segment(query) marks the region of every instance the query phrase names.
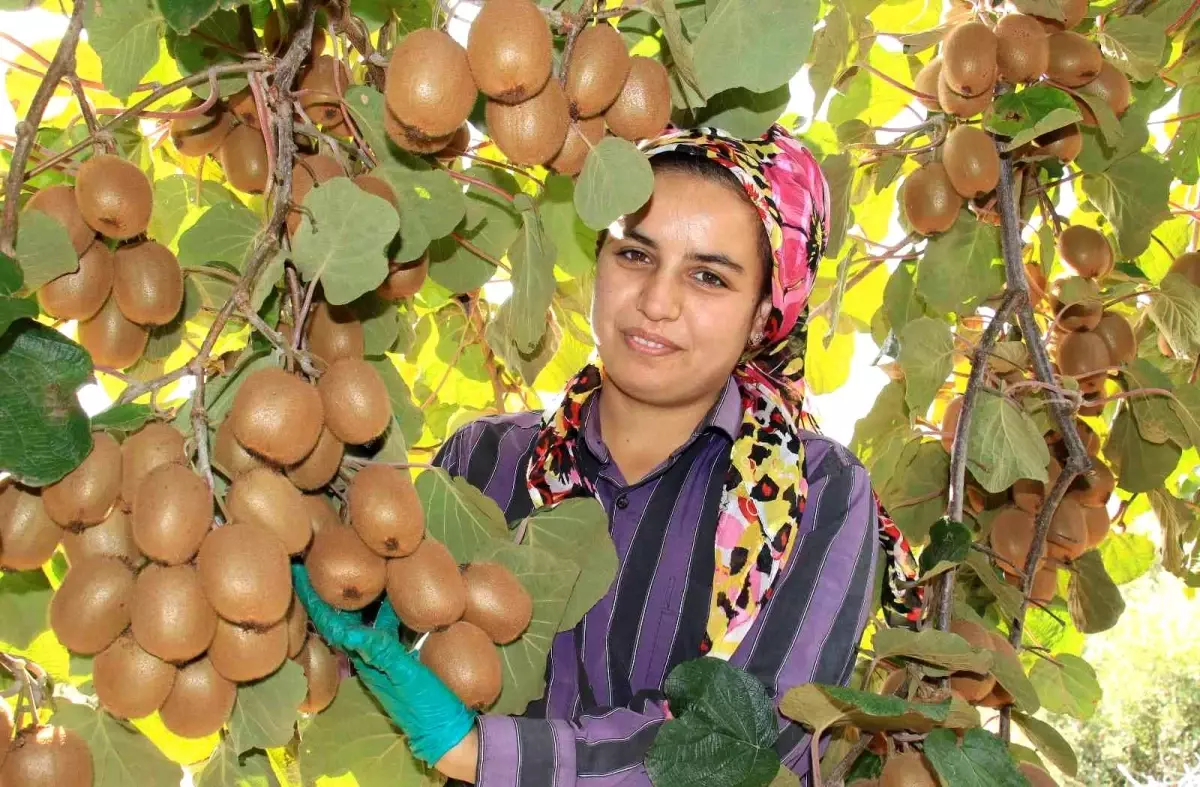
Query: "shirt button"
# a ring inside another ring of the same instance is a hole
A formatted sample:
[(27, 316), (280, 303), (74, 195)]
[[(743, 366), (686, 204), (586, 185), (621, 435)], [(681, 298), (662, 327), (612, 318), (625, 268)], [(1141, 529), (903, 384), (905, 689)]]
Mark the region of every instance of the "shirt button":
[(616, 498), (616, 504), (619, 509), (623, 510), (627, 508), (629, 504), (628, 499), (626, 495), (622, 494)]

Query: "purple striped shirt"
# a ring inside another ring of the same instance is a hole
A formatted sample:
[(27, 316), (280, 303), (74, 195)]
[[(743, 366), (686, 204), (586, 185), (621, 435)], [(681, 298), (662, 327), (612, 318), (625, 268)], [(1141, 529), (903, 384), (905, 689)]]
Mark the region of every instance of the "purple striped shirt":
[[(587, 614), (576, 629), (556, 635), (547, 667), (547, 693), (520, 717), (481, 715), (478, 787), (651, 787), (642, 761), (664, 719), (662, 686), (669, 671), (682, 662), (697, 658), (708, 615), (713, 576), (716, 517), (732, 444), (741, 424), (740, 397), (732, 378), (716, 405), (687, 442), (638, 483), (628, 485), (602, 442), (595, 395), (585, 406), (581, 470), (594, 481), (619, 557), (618, 573), (607, 594)], [(809, 496), (792, 556), (779, 578), (776, 590), (730, 661), (759, 678), (776, 701), (792, 686), (810, 682), (847, 684), (854, 666), (856, 649), (873, 604), (877, 522), (867, 472), (845, 447), (826, 437), (802, 431)], [(481, 489), (503, 509), (511, 522), (533, 511), (524, 478), (540, 422), (537, 412), (480, 418), (454, 433), (435, 462)], [(784, 764), (808, 784), (810, 737), (801, 727), (779, 716), (781, 735), (776, 745)]]

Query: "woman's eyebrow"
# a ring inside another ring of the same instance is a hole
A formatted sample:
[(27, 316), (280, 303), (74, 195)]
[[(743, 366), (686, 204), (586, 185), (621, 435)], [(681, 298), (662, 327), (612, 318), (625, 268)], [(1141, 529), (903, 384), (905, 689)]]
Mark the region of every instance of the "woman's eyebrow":
[[(693, 252), (686, 255), (690, 260), (727, 267), (740, 272), (745, 270), (744, 266), (736, 262), (726, 254), (718, 252)], [(654, 240), (636, 228), (630, 228), (625, 231), (626, 238), (656, 250), (659, 246)]]

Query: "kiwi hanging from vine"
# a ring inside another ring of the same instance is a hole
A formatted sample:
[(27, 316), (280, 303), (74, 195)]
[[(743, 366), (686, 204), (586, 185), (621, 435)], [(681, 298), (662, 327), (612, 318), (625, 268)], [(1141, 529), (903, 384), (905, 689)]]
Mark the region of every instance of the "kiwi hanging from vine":
[(351, 527), (332, 523), (317, 530), (305, 560), (305, 564), (316, 592), (322, 599), (336, 608), (351, 611), (361, 609), (377, 599), (384, 589), (386, 581), (386, 568), (385, 559), (368, 548)]
[(329, 55), (321, 55), (316, 57), (301, 78), (299, 85), (302, 94), (300, 100), (301, 107), (320, 128), (328, 133), (336, 135), (348, 135), (349, 130), (346, 125), (341, 106), (342, 97), (345, 91), (352, 83), (349, 68), (340, 60)]
[(166, 700), (174, 683), (178, 668), (144, 651), (130, 632), (125, 632), (95, 658), (93, 664), (93, 686), (98, 702), (110, 713), (119, 718), (136, 719), (147, 716), (158, 710)]
[(78, 466), (59, 480), (42, 488), (42, 501), (46, 511), (54, 521), (66, 528), (88, 527), (102, 522), (116, 502), (121, 488), (121, 445), (105, 431), (92, 433), (93, 445), (91, 451)]
[(24, 211), (39, 211), (56, 220), (66, 230), (76, 254), (81, 255), (92, 246), (97, 233), (84, 218), (78, 205), (74, 187), (63, 184), (55, 184), (39, 189), (26, 203)]
[(1102, 69), (1103, 59), (1098, 45), (1079, 34), (1069, 30), (1053, 34), (1049, 39), (1050, 53), (1049, 63), (1045, 75), (1054, 81), (1073, 88), (1082, 87), (1096, 78)]
[(288, 555), (280, 539), (266, 529), (251, 524), (234, 522), (210, 531), (201, 547), (196, 560), (197, 573), (206, 596), (218, 614), (227, 621), (250, 626), (270, 626), (286, 617), (292, 599), (292, 589)]
[(954, 128), (948, 135), (943, 145), (942, 164), (953, 187), (963, 197), (969, 198), (986, 194), (994, 189), (999, 181), (1000, 161), (991, 136), (981, 129), (971, 126), (961, 125)]
[(238, 125), (230, 132), (219, 148), (218, 156), (228, 181), (232, 186), (240, 191), (257, 194), (265, 190), (269, 175), (266, 145), (261, 130), (248, 125)]
[(561, 149), (547, 165), (561, 175), (576, 175), (581, 171), (592, 148), (604, 138), (606, 129), (603, 118), (597, 117), (572, 121), (569, 127), (567, 136)]
[(92, 787), (94, 768), (91, 752), (84, 738), (72, 729), (55, 725), (31, 726), (19, 731), (11, 744), (4, 740), (7, 751), (0, 768), (0, 784), (16, 787)]
[(324, 420), (324, 410), (316, 387), (281, 369), (272, 367), (258, 370), (249, 375), (237, 392), (227, 419), (238, 442), (250, 451), (279, 465), (293, 465), (304, 459), (316, 445)]
[(1041, 23), (1033, 16), (1022, 14), (1008, 14), (997, 21), (994, 31), (998, 41), (997, 58), (999, 78), (1008, 83), (1030, 82), (1040, 78), (1048, 68), (1050, 53), (1049, 37)]
[(975, 97), (991, 91), (997, 79), (998, 67), (997, 63), (998, 39), (990, 27), (982, 22), (973, 21), (957, 25), (943, 40), (941, 56), (943, 61), (941, 77), (954, 92), (965, 97)]
[(1089, 278), (1104, 277), (1114, 268), (1114, 254), (1111, 246), (1107, 240), (1098, 230), (1082, 225), (1070, 225), (1057, 238), (1057, 246), (1062, 262), (1077, 274)]
[(74, 654), (94, 655), (108, 647), (129, 624), (135, 583), (134, 574), (125, 564), (115, 558), (101, 557), (77, 564), (71, 568), (51, 600), (49, 612), (50, 626), (61, 643)]
[(956, 192), (943, 164), (939, 162), (930, 162), (912, 173), (906, 178), (901, 188), (901, 198), (905, 216), (912, 228), (923, 236), (947, 231), (956, 221), (963, 202), (962, 197)]
[(625, 139), (633, 141), (652, 137), (662, 132), (670, 118), (671, 100), (669, 75), (665, 67), (657, 60), (641, 56), (630, 57), (629, 73), (617, 98), (604, 114), (605, 122), (612, 133)]
[(552, 36), (547, 19), (533, 0), (490, 0), (482, 6), (468, 33), (467, 55), (472, 75), (479, 90), (493, 100), (507, 104), (516, 104), (529, 100), (543, 90), (550, 80), (552, 64)]
[[(201, 113), (173, 119), (170, 125), (170, 134), (172, 142), (181, 155), (187, 157), (200, 157), (215, 153), (234, 126), (234, 116), (218, 101)], [(182, 109), (182, 111), (194, 110), (203, 105), (204, 101), (193, 97)]]
[(96, 365), (120, 369), (133, 365), (140, 359), (145, 349), (149, 336), (147, 329), (126, 318), (121, 312), (114, 298), (110, 296), (98, 312), (91, 317), (78, 323), (77, 336), (79, 343), (88, 351)]
[(183, 273), (176, 256), (165, 246), (152, 240), (119, 247), (115, 256), (115, 272), (112, 295), (123, 315), (139, 325), (157, 326), (169, 324), (179, 312), (183, 299)]
[(543, 164), (551, 160), (564, 145), (570, 121), (566, 97), (557, 80), (549, 81), (538, 95), (519, 104), (509, 104), (489, 99), (485, 111), (489, 134), (495, 143), (513, 163), (523, 166)]
[(383, 299), (394, 302), (411, 297), (420, 291), (427, 277), (429, 264), (428, 254), (423, 254), (419, 259), (410, 263), (389, 263), (389, 271), (387, 277), (376, 289), (376, 293)]
[(82, 163), (76, 173), (75, 192), (77, 205), (84, 220), (92, 229), (110, 238), (123, 241), (145, 232), (148, 226), (153, 206), (153, 193), (149, 178), (136, 165), (113, 154), (97, 154)]
[(921, 68), (914, 80), (914, 88), (918, 94), (918, 101), (928, 109), (932, 111), (940, 111), (941, 107), (938, 97), (938, 88), (940, 80), (942, 67), (942, 59), (940, 55), (934, 57)]
[(178, 671), (170, 693), (160, 709), (160, 717), (165, 727), (176, 735), (187, 738), (201, 738), (216, 733), (230, 718), (237, 696), (237, 685), (219, 674), (209, 658), (203, 657), (185, 666)]
[(78, 270), (57, 277), (37, 289), (37, 299), (42, 311), (54, 318), (65, 320), (87, 320), (98, 312), (110, 295), (114, 278), (114, 254), (104, 242), (96, 242), (91, 244), (80, 256)]
[(305, 326), (305, 333), (307, 342), (306, 349), (326, 364), (331, 364), (343, 358), (361, 359), (365, 351), (365, 337), (363, 325), (349, 305), (333, 305), (321, 300), (314, 306)]
[(65, 531), (47, 515), (38, 491), (25, 488), (15, 483), (9, 483), (0, 493), (0, 569), (8, 571), (21, 571), (38, 569), (52, 557)]
[(347, 444), (362, 445), (382, 435), (393, 419), (390, 396), (380, 375), (367, 361), (356, 358), (344, 358), (333, 363), (319, 379), (317, 386), (325, 415), (325, 424), (336, 438)]
[(275, 536), (289, 554), (300, 554), (311, 541), (312, 532), (299, 490), (279, 471), (268, 468), (257, 468), (239, 476), (228, 489), (225, 500), (226, 508), (233, 521), (253, 525)]
[(196, 570), (191, 565), (165, 566), (152, 564), (142, 570), (136, 580), (130, 613), (132, 635), (141, 648), (163, 661), (175, 664), (183, 664), (201, 655), (210, 645), (216, 629), (217, 616), (201, 586)]
[(614, 102), (621, 91), (630, 70), (630, 58), (621, 34), (613, 26), (606, 23), (598, 23), (584, 29), (577, 38), (568, 64), (565, 88), (573, 118), (592, 118), (604, 112)]
[(421, 28), (410, 33), (401, 40), (393, 50), (387, 73), (386, 90), (387, 108), (402, 132), (401, 137), (410, 137), (419, 143), (452, 135), (467, 119), (475, 104), (477, 93), (466, 50), (446, 32), (432, 28)]

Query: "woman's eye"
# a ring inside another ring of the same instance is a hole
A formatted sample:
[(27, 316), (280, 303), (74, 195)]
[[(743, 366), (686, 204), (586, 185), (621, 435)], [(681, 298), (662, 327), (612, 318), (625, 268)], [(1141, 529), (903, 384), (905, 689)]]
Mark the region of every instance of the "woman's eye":
[(638, 249), (630, 248), (618, 251), (617, 255), (625, 260), (636, 263), (644, 263), (649, 261), (648, 256), (642, 251)]
[(696, 275), (697, 278), (703, 285), (711, 287), (725, 287), (726, 285), (723, 279), (716, 274), (710, 271), (703, 270), (698, 272)]

